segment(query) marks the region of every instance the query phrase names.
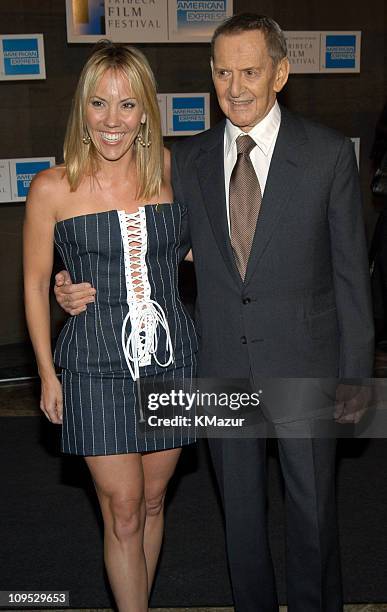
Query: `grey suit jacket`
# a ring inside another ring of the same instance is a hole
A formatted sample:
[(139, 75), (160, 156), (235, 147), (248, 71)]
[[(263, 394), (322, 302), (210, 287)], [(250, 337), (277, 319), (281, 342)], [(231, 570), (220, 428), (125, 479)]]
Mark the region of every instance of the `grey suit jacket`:
[(172, 154), (172, 171), (175, 199), (187, 205), (198, 290), (196, 310), (196, 326), (200, 338), (199, 375), (215, 377), (247, 377), (251, 374), (266, 377), (368, 377), (372, 375), (373, 351), (373, 327), (370, 297), (368, 263), (357, 166), (352, 143), (339, 133), (299, 117), (282, 107), (282, 120), (271, 163), (245, 280), (241, 280), (236, 267), (230, 242), (226, 214), (223, 151), (224, 122), (205, 132), (175, 144)]

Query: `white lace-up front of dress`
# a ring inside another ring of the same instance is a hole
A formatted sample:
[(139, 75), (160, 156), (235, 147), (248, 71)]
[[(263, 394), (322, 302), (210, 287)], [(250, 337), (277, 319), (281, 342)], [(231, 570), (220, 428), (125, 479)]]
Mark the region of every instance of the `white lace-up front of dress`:
[[(145, 206), (141, 206), (135, 213), (128, 213), (122, 210), (118, 212), (124, 251), (125, 276), (129, 311), (123, 322), (121, 335), (122, 345), (128, 367), (134, 380), (138, 380), (140, 367), (150, 365), (153, 358), (159, 366), (165, 367), (174, 362), (174, 356), (170, 332), (165, 313), (160, 304), (151, 299), (151, 289), (149, 281), (146, 260), (147, 247), (148, 243)], [(161, 363), (156, 354), (161, 328), (166, 333), (166, 361)], [(126, 331), (130, 322), (130, 333)]]

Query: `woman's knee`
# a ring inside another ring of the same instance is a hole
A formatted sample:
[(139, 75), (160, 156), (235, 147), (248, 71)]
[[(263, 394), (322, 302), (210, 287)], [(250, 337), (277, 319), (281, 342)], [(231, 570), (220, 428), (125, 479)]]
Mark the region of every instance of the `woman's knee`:
[(113, 533), (118, 540), (125, 541), (137, 536), (143, 532), (145, 517), (145, 504), (143, 498), (135, 499), (112, 496), (109, 501), (109, 507), (111, 519), (111, 525)]
[(164, 490), (160, 492), (151, 492), (145, 496), (145, 503), (146, 517), (153, 517), (158, 516), (163, 513), (165, 496), (166, 491)]

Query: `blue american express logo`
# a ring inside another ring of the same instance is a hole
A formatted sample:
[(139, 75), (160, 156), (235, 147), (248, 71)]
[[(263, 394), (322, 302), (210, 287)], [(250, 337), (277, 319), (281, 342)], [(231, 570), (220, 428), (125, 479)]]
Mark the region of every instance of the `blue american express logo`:
[(326, 35), (326, 68), (356, 68), (356, 35)]
[(193, 131), (200, 131), (205, 129), (205, 97), (180, 97), (178, 98), (174, 98), (172, 104), (173, 126), (173, 130), (178, 132)]
[(33, 38), (27, 39), (2, 39), (5, 75), (22, 75), (39, 74), (39, 59), (38, 40)]
[(177, 5), (177, 22), (179, 27), (183, 27), (194, 22), (207, 22), (220, 21), (226, 18), (227, 4), (227, 0), (178, 0)]

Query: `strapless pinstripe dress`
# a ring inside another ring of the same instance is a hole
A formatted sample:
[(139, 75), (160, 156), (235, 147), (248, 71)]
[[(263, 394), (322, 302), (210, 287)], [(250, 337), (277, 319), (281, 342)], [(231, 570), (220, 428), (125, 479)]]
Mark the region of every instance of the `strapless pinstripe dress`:
[[(197, 340), (193, 323), (180, 300), (177, 285), (179, 264), (189, 248), (186, 208), (178, 203), (141, 206), (135, 214), (114, 210), (77, 216), (57, 222), (53, 240), (74, 283), (90, 282), (96, 290), (95, 303), (88, 305), (85, 312), (68, 319), (57, 340), (54, 355), (55, 364), (61, 368), (64, 403), (61, 452), (82, 455), (104, 455), (162, 450), (194, 442), (194, 429), (184, 425), (155, 430), (147, 421), (143, 422), (138, 390), (138, 381), (154, 384), (164, 381), (167, 385), (187, 391), (195, 374), (195, 359)], [(184, 416), (182, 407), (170, 406), (167, 417)]]

